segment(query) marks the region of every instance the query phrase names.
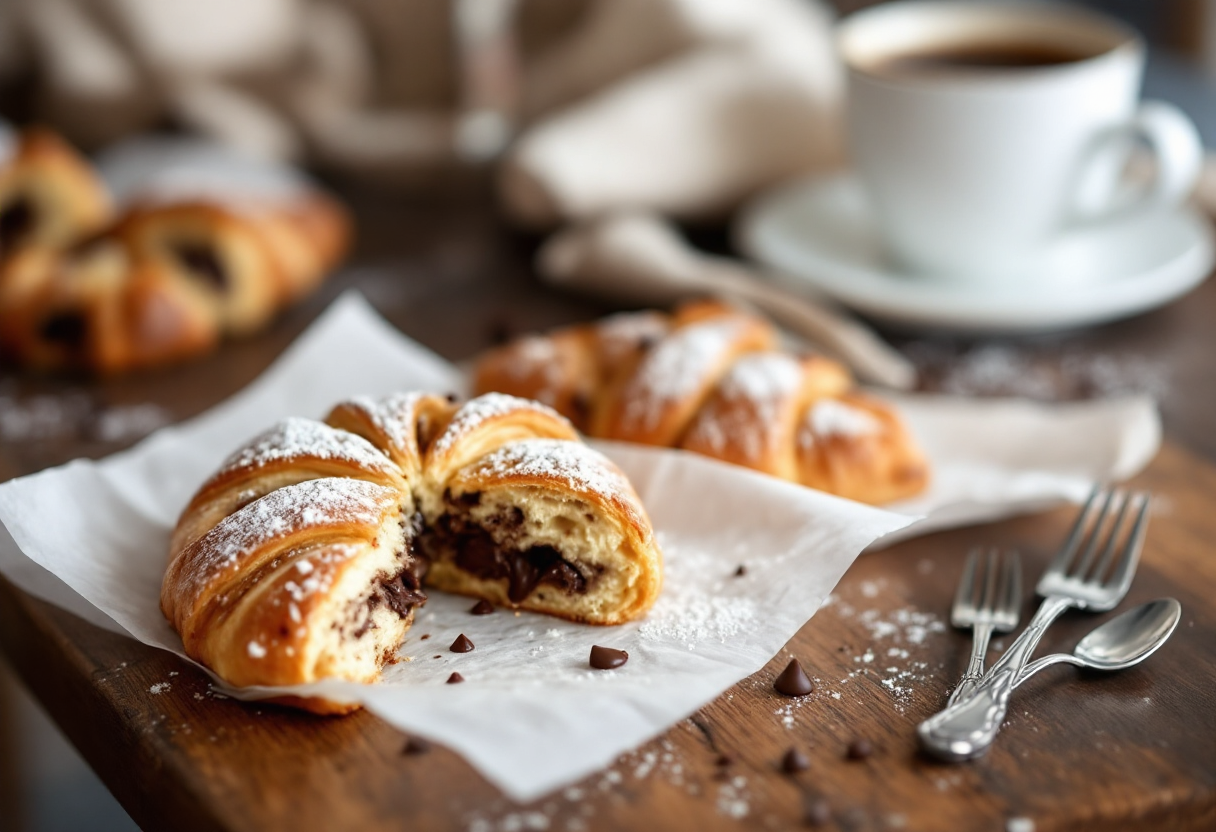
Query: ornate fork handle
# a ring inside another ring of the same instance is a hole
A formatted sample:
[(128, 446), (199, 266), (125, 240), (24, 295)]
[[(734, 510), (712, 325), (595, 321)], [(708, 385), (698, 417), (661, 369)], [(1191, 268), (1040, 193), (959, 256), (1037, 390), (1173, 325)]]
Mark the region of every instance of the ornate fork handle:
[(990, 623), (976, 623), (974, 629), (971, 656), (967, 670), (950, 696), (947, 703), (948, 707), (971, 696), (973, 692), (983, 678), (984, 672), (983, 666), (991, 636), (995, 627)]
[(1004, 719), (1010, 696), (1024, 667), (1050, 624), (1066, 610), (1075, 605), (1075, 601), (1059, 596), (1049, 596), (1044, 601), (1025, 630), (982, 678), (970, 697), (957, 699), (945, 709), (921, 723), (917, 732), (925, 750), (938, 758), (950, 761), (961, 761), (983, 755), (994, 740)]

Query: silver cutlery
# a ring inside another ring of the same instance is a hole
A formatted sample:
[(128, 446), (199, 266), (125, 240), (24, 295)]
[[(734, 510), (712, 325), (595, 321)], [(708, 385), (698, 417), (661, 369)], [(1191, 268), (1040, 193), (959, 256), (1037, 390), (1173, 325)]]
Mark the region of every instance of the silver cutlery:
[(1095, 628), (1078, 643), (1072, 653), (1060, 653), (1048, 655), (1027, 664), (1017, 679), (1015, 686), (1019, 686), (1036, 673), (1054, 664), (1067, 663), (1091, 670), (1110, 671), (1125, 669), (1141, 662), (1158, 649), (1170, 637), (1180, 620), (1181, 604), (1172, 597), (1145, 603), (1127, 611)]
[(974, 548), (968, 556), (951, 611), (951, 624), (958, 629), (973, 628), (972, 651), (968, 667), (948, 700), (948, 705), (970, 695), (982, 677), (990, 638), (994, 632), (1007, 633), (1017, 626), (1022, 598), (1021, 569), (1018, 554), (994, 549), (985, 552)]
[(983, 755), (995, 739), (1006, 713), (1010, 696), (1030, 657), (1049, 625), (1062, 613), (1071, 608), (1100, 612), (1111, 610), (1124, 598), (1133, 578), (1146, 531), (1149, 502), (1148, 493), (1095, 488), (1063, 546), (1035, 588), (1044, 599), (1028, 626), (987, 672), (970, 697), (958, 701), (921, 723), (917, 730), (922, 746), (928, 753), (945, 760), (960, 761)]

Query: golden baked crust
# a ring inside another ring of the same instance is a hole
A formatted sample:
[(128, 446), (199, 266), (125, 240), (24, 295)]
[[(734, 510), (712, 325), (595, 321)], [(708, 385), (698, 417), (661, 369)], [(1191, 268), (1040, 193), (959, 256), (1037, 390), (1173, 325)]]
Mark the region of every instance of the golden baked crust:
[[(295, 685), (332, 677), (371, 682), (392, 658), (425, 595), (423, 585), (477, 596), (499, 604), (596, 624), (617, 624), (641, 615), (655, 603), (661, 582), (661, 556), (643, 507), (624, 475), (605, 457), (581, 443), (569, 421), (539, 403), (493, 393), (460, 405), (439, 396), (413, 393), (341, 403), (322, 422), (290, 418), (255, 438), (229, 457), (190, 501), (173, 532), (161, 599), (163, 613), (181, 635), (188, 654), (234, 685)], [(289, 697), (280, 701), (321, 713), (345, 712), (352, 706), (320, 699)]]
[(0, 258), (7, 258), (21, 250), (34, 247), (62, 248), (99, 230), (110, 221), (112, 214), (111, 200), (104, 186), (86, 161), (69, 145), (52, 132), (41, 128), (31, 128), (22, 134), (12, 159), (0, 164)]
[[(679, 308), (671, 316), (652, 311), (616, 315), (595, 323), (566, 328), (547, 336), (527, 336), (483, 354), (474, 369), (474, 391), (496, 391), (546, 402), (571, 419), (578, 428), (591, 436), (686, 449), (863, 502), (883, 503), (918, 494), (928, 483), (929, 465), (893, 408), (854, 392), (852, 378), (843, 365), (819, 355), (796, 356), (777, 350), (775, 330), (765, 321), (718, 302), (695, 302)], [(815, 442), (812, 428), (843, 409), (865, 414), (846, 424), (867, 430), (840, 430)]]

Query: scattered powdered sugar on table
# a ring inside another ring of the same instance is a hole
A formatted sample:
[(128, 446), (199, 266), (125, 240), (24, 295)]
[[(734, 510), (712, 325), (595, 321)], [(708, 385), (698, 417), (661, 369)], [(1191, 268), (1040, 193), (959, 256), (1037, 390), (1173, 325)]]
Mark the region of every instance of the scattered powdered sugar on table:
[(171, 690), (171, 683), (168, 682), (154, 683), (149, 689), (149, 692), (154, 695), (158, 695), (167, 692)]
[[(681, 790), (691, 797), (709, 797), (720, 814), (739, 821), (751, 813), (751, 797), (746, 776), (721, 768), (706, 776), (704, 770), (695, 772), (671, 740), (664, 736), (621, 756), (611, 766), (575, 785), (569, 786), (534, 805), (522, 807), (499, 799), (465, 817), (465, 829), (469, 832), (523, 832), (527, 830), (564, 830), (568, 832), (587, 832), (595, 827), (597, 805), (619, 805), (625, 798), (623, 791), (635, 789), (643, 782), (654, 779)], [(683, 723), (695, 732), (689, 719)]]
[[(891, 610), (869, 609), (859, 610), (833, 593), (823, 604), (840, 618), (857, 622), (866, 630), (870, 644), (849, 656), (853, 667), (838, 684), (847, 685), (862, 677), (878, 683), (893, 699), (897, 711), (903, 713), (915, 694), (921, 691), (941, 667), (931, 667), (922, 652), (929, 638), (947, 631), (947, 623), (935, 614), (908, 607)], [(886, 582), (881, 580), (861, 583), (860, 593), (865, 598), (875, 598)]]
[(101, 405), (91, 395), (78, 391), (59, 394), (40, 394), (23, 396), (4, 390), (0, 395), (0, 441), (8, 443), (78, 439), (124, 445), (141, 438), (172, 422), (170, 414), (162, 407), (149, 403), (126, 405)]
[(903, 350), (920, 370), (927, 389), (955, 395), (1012, 395), (1047, 401), (1066, 399), (1099, 398), (1142, 393), (1161, 399), (1169, 393), (1170, 369), (1166, 362), (1135, 355), (1117, 357), (1109, 354), (1063, 347), (1057, 342), (1013, 345), (999, 342), (966, 347), (948, 339), (907, 343)]
[(664, 590), (639, 630), (639, 635), (645, 640), (684, 643), (689, 650), (695, 650), (699, 642), (709, 641), (724, 642), (749, 628), (758, 615), (757, 605), (750, 598), (736, 597), (718, 592), (716, 587), (704, 586), (704, 576), (721, 567), (715, 559), (694, 548), (678, 549), (663, 533), (657, 533), (658, 541), (665, 554)]

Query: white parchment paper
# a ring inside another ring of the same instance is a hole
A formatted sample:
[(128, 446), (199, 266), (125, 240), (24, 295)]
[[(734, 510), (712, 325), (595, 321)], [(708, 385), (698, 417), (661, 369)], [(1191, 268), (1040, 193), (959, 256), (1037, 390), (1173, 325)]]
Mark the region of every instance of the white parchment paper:
[[(469, 615), (470, 599), (433, 593), (400, 651), (408, 660), (390, 668), (378, 686), (331, 682), (299, 689), (362, 702), (390, 723), (452, 747), (513, 798), (526, 801), (584, 776), (665, 729), (764, 665), (814, 613), (859, 552), (879, 538), (886, 542), (925, 513), (920, 529), (973, 522), (1065, 499), (1079, 499), (1093, 478), (1128, 475), (1151, 459), (1160, 433), (1152, 402), (1138, 400), (1069, 407), (910, 398), (901, 403), (934, 462), (935, 483), (929, 494), (893, 512), (863, 506), (690, 454), (606, 443), (599, 444), (628, 474), (648, 509), (666, 555), (662, 598), (645, 620), (614, 628), (587, 627), (532, 614)], [(169, 531), (194, 490), (235, 446), (288, 414), (321, 417), (337, 400), (356, 394), (378, 395), (402, 389), (460, 390), (459, 371), (388, 326), (357, 294), (341, 297), (254, 385), (189, 423), (160, 431), (134, 448), (100, 462), (79, 461), (0, 485), (0, 570), (22, 589), (149, 644), (182, 654), (180, 641), (159, 613), (158, 601)], [(617, 671), (590, 671), (586, 660), (592, 643), (626, 649), (631, 659)], [(459, 656), (446, 648), (462, 632), (478, 647)], [(463, 685), (444, 684), (453, 669), (467, 678)], [(254, 699), (270, 691), (246, 689), (235, 694)]]

